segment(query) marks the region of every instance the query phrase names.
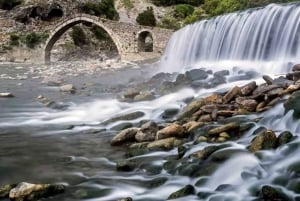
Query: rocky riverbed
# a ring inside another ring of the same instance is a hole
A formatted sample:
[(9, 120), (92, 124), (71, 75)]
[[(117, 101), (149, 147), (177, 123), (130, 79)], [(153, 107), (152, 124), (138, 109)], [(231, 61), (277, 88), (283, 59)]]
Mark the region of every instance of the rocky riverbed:
[[(1, 140), (0, 153), (1, 162), (0, 167), (0, 199), (23, 200), (36, 200), (41, 197), (47, 197), (47, 200), (165, 200), (169, 199), (186, 200), (241, 200), (245, 201), (262, 200), (298, 200), (299, 185), (298, 176), (299, 168), (297, 156), (299, 152), (298, 99), (300, 87), (299, 77), (300, 67), (295, 65), (292, 72), (279, 76), (262, 75), (254, 71), (243, 71), (241, 67), (228, 70), (214, 71), (204, 68), (190, 70), (182, 74), (153, 73), (155, 67), (130, 64), (124, 68), (119, 68), (117, 62), (112, 64), (86, 63), (61, 64), (52, 66), (14, 65), (3, 64), (1, 68), (1, 91), (0, 136)], [(50, 188), (50, 193), (45, 189)]]

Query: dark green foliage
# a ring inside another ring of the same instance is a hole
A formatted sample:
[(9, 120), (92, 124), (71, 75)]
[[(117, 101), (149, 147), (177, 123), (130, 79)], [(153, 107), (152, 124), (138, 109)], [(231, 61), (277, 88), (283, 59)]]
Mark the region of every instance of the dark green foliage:
[(194, 7), (190, 5), (186, 4), (180, 4), (176, 6), (175, 9), (175, 17), (185, 18), (186, 17), (192, 14), (193, 14), (194, 10)]
[(138, 23), (138, 24), (146, 26), (156, 26), (156, 21), (153, 10), (153, 7), (147, 7), (147, 9), (145, 10), (137, 16), (136, 20)]
[(0, 0), (0, 9), (9, 10), (13, 9), (14, 7), (22, 3), (22, 0)]
[(214, 16), (232, 12), (240, 10), (245, 9), (247, 5), (247, 1), (245, 0), (206, 0), (204, 5), (204, 9), (209, 16)]
[(91, 30), (94, 34), (96, 38), (100, 41), (105, 40), (109, 40), (110, 38), (110, 37), (106, 31), (99, 27), (95, 25), (93, 25), (91, 29)]
[(20, 36), (15, 34), (11, 34), (10, 37), (10, 45), (13, 46), (18, 46), (19, 44), (19, 42)]
[(26, 46), (30, 48), (34, 48), (40, 41), (40, 39), (39, 35), (34, 32), (30, 32), (32, 33), (28, 33), (25, 37), (25, 42)]
[(86, 44), (87, 44), (87, 39), (85, 34), (83, 30), (80, 26), (74, 26), (72, 29), (71, 33), (70, 34), (75, 45), (81, 47)]
[(189, 4), (194, 6), (198, 6), (204, 3), (204, 0), (151, 0), (153, 4), (157, 5), (158, 6), (167, 6), (179, 4)]
[(118, 20), (119, 18), (118, 12), (115, 9), (114, 4), (114, 0), (102, 0), (101, 2), (97, 3), (87, 2), (83, 7), (83, 11), (88, 14), (97, 16), (102, 17), (113, 20)]

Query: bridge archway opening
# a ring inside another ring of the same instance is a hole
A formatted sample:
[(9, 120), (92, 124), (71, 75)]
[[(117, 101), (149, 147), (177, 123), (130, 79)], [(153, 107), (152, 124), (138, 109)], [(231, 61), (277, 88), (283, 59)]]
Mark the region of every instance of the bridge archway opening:
[[(84, 54), (80, 54), (82, 58), (86, 58), (85, 53), (87, 54), (94, 53), (93, 55), (97, 57), (102, 60), (106, 58), (110, 50), (111, 56), (120, 56), (121, 48), (119, 44), (117, 39), (112, 35), (112, 31), (101, 24), (93, 21), (92, 19), (82, 17), (78, 19), (72, 19), (68, 22), (61, 25), (57, 27), (49, 37), (46, 43), (44, 50), (44, 57), (45, 63), (51, 63), (51, 52), (55, 45), (58, 40), (65, 34), (70, 33), (71, 29), (76, 26), (80, 24), (85, 27), (88, 31), (87, 39), (90, 39), (91, 33), (94, 36), (92, 40), (89, 40), (88, 44), (93, 48), (97, 48), (98, 49), (85, 49), (87, 48), (82, 49)], [(95, 50), (100, 55), (95, 55)], [(99, 41), (95, 46), (95, 40)], [(99, 43), (101, 45), (99, 48)], [(102, 47), (105, 46), (105, 48)]]
[(141, 31), (143, 32), (139, 33), (138, 38), (138, 51), (141, 52), (153, 52), (153, 37), (151, 33), (152, 32), (146, 31)]

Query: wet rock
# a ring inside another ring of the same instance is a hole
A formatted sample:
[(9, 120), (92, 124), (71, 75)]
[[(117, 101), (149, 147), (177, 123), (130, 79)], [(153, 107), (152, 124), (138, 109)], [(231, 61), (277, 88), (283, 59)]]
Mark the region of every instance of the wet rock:
[(133, 201), (133, 199), (129, 197), (125, 198), (124, 198), (117, 200), (120, 201)]
[(234, 98), (238, 95), (239, 95), (240, 91), (240, 88), (237, 86), (236, 86), (233, 88), (225, 94), (223, 98), (224, 102), (224, 103), (228, 103)]
[(212, 122), (213, 120), (212, 115), (210, 114), (206, 114), (208, 115), (201, 115), (198, 120), (200, 122)]
[(176, 137), (180, 138), (184, 137), (185, 131), (183, 127), (181, 125), (177, 124), (173, 123), (175, 124), (172, 124), (158, 131), (156, 135), (156, 140), (164, 139), (167, 138), (172, 137)]
[(290, 142), (293, 138), (293, 137), (292, 133), (288, 131), (285, 131), (281, 133), (280, 134), (277, 139), (276, 146), (278, 147), (286, 144)]
[(296, 118), (300, 118), (300, 91), (297, 91), (293, 93), (284, 104), (285, 110), (287, 113), (290, 110), (294, 110), (294, 117)]
[(15, 96), (11, 93), (9, 93), (3, 92), (5, 93), (0, 93), (0, 98), (11, 98)]
[(156, 136), (157, 131), (158, 133), (159, 128), (157, 124), (154, 122), (150, 121), (142, 125), (140, 129), (135, 136), (135, 138), (137, 142), (141, 142), (154, 141)]
[(151, 150), (169, 150), (182, 144), (182, 141), (177, 139), (173, 137), (169, 138), (167, 138), (165, 139), (159, 140), (152, 142), (147, 145), (147, 148)]
[(126, 160), (122, 161), (119, 161), (116, 165), (116, 169), (119, 171), (126, 171), (124, 172), (133, 171), (135, 169), (136, 165), (136, 163), (132, 161)]
[(208, 135), (214, 135), (219, 134), (223, 132), (227, 132), (227, 131), (239, 129), (240, 126), (239, 123), (235, 122), (231, 122), (231, 123), (226, 124), (222, 126), (220, 126), (216, 128), (212, 129), (208, 131)]
[(299, 80), (300, 78), (300, 71), (297, 71), (293, 73), (293, 81), (295, 81), (295, 82)]
[(240, 104), (241, 108), (245, 109), (250, 112), (255, 112), (258, 105), (258, 102), (256, 100), (252, 99), (246, 99), (238, 102), (237, 100), (238, 104)]
[(135, 140), (135, 136), (139, 130), (139, 128), (130, 128), (126, 129), (117, 134), (111, 141), (111, 145), (115, 146), (116, 145), (120, 145), (124, 143), (133, 141)]
[(179, 110), (180, 109), (174, 108), (169, 108), (165, 110), (164, 111), (162, 115), (162, 118), (165, 119), (172, 118), (176, 115), (178, 114)]
[(132, 99), (136, 96), (140, 94), (140, 91), (138, 89), (130, 88), (132, 89), (128, 89), (125, 93), (124, 91), (123, 96), (125, 98)]
[(196, 142), (199, 143), (203, 142), (207, 142), (208, 140), (208, 138), (204, 136), (199, 136)]
[(249, 148), (249, 151), (252, 152), (256, 152), (260, 150), (267, 149), (271, 149), (275, 147), (276, 146), (276, 142), (277, 140), (276, 136), (274, 132), (270, 130), (268, 130), (260, 134), (256, 137), (254, 139)]
[(277, 85), (283, 88), (287, 88), (289, 86), (293, 84), (293, 81), (289, 80), (282, 76), (279, 77), (274, 79), (273, 84)]
[(66, 93), (72, 93), (72, 94), (76, 92), (76, 88), (71, 84), (66, 84), (68, 85), (64, 85), (60, 87), (60, 91)]
[(192, 81), (198, 80), (202, 80), (207, 78), (208, 76), (207, 72), (201, 69), (193, 69), (191, 70), (186, 72), (186, 74), (185, 74), (187, 78), (188, 79)]
[(226, 149), (221, 149), (215, 152), (210, 155), (210, 159), (213, 161), (224, 161), (234, 157), (234, 155), (238, 155), (247, 153), (247, 151), (243, 149), (233, 148), (224, 148)]
[(11, 190), (12, 189), (16, 187), (18, 185), (16, 184), (7, 184), (9, 185), (0, 186), (0, 199), (4, 198), (8, 198), (9, 197), (9, 193)]
[(24, 182), (22, 182), (10, 191), (9, 196), (10, 199), (16, 201), (22, 201), (26, 200), (27, 201), (36, 200), (40, 198), (44, 198), (58, 194), (63, 193), (65, 189), (65, 186), (61, 185), (43, 184), (32, 184)]
[(236, 113), (236, 111), (228, 110), (221, 110), (217, 111), (217, 116), (231, 117), (232, 116)]
[(221, 104), (222, 102), (222, 96), (214, 93), (214, 94), (211, 95), (204, 98), (205, 105), (217, 104)]
[(263, 77), (262, 77), (268, 85), (272, 85), (274, 81), (271, 77), (267, 75), (263, 75)]
[(144, 112), (138, 111), (130, 113), (129, 113), (117, 116), (105, 121), (104, 124), (115, 123), (113, 122), (122, 121), (128, 121), (137, 119), (143, 117), (145, 115)]
[(58, 75), (54, 75), (44, 78), (44, 81), (43, 79), (42, 84), (45, 84), (49, 86), (60, 86), (64, 81), (63, 77)]
[(264, 200), (265, 201), (292, 201), (292, 199), (287, 196), (280, 188), (276, 188), (271, 186), (266, 185), (262, 187), (261, 192), (262, 196)]
[(293, 72), (298, 71), (300, 71), (300, 64), (297, 64), (293, 66), (292, 69)]
[(180, 120), (185, 118), (188, 117), (192, 116), (192, 114), (196, 112), (205, 104), (204, 99), (198, 99), (194, 101), (187, 105), (183, 110), (178, 116), (177, 119)]
[(264, 96), (266, 92), (270, 91), (277, 88), (279, 88), (281, 87), (277, 85), (273, 85), (261, 84), (263, 85), (259, 85), (253, 92), (253, 95), (257, 97), (262, 96)]
[(119, 131), (129, 128), (133, 127), (133, 124), (128, 122), (123, 122), (121, 123), (116, 125), (111, 128), (111, 130), (118, 131)]
[(194, 195), (195, 193), (195, 188), (191, 185), (186, 185), (186, 186), (175, 192), (170, 195), (167, 200), (176, 199), (190, 195)]
[(202, 126), (205, 124), (203, 122), (191, 121), (187, 123), (182, 126), (186, 131), (186, 132), (190, 133)]
[(291, 85), (290, 85), (279, 95), (284, 95), (292, 93), (300, 89), (300, 85), (298, 84), (294, 84), (296, 85), (293, 84)]
[(38, 101), (47, 107), (50, 107), (56, 104), (55, 102), (50, 99), (45, 97), (41, 95), (40, 94), (37, 98)]
[(203, 160), (205, 160), (212, 154), (218, 150), (224, 148), (228, 146), (229, 145), (211, 145), (213, 146), (208, 146), (201, 150), (195, 152), (191, 154), (191, 157), (196, 158)]
[(268, 99), (271, 99), (279, 96), (283, 93), (284, 89), (282, 88), (275, 88), (277, 89), (273, 89), (267, 92), (266, 94)]
[(222, 77), (226, 76), (230, 74), (229, 70), (222, 70), (215, 72), (213, 75), (216, 77)]
[(149, 91), (145, 91), (147, 92), (142, 92), (134, 97), (134, 101), (147, 101), (155, 99), (155, 97), (153, 93)]
[(249, 95), (256, 89), (257, 85), (255, 81), (253, 81), (249, 83), (243, 86), (242, 86), (240, 90), (242, 95), (244, 96), (248, 96)]

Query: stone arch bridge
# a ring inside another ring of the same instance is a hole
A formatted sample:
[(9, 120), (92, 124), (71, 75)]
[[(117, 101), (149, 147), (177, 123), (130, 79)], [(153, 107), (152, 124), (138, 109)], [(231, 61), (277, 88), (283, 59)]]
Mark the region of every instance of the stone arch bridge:
[[(78, 14), (63, 18), (61, 21), (57, 22), (53, 25), (48, 27), (49, 36), (45, 43), (43, 50), (43, 56), (46, 63), (49, 63), (51, 60), (51, 51), (56, 41), (69, 29), (77, 24), (84, 23), (91, 23), (105, 30), (109, 34), (116, 46), (118, 50), (119, 54), (123, 60), (139, 60), (145, 58), (153, 58), (159, 56), (163, 51), (167, 43), (173, 32), (172, 30), (136, 25), (122, 22), (114, 21), (109, 20), (90, 15), (84, 14)], [(151, 50), (143, 50), (143, 45), (145, 45), (146, 36), (150, 36), (152, 39), (152, 46)]]

